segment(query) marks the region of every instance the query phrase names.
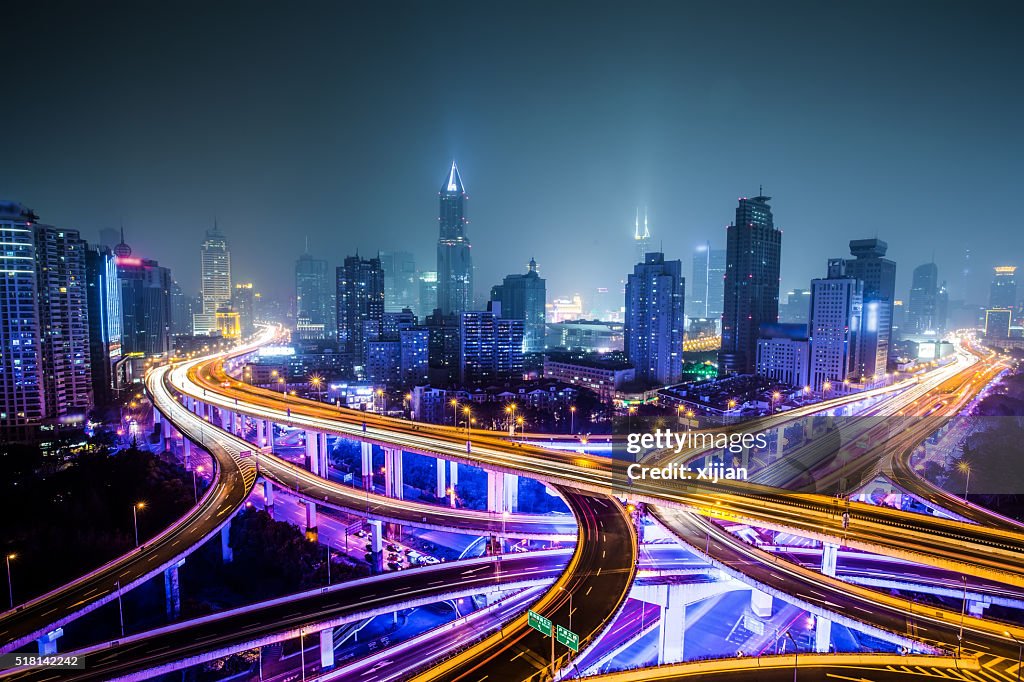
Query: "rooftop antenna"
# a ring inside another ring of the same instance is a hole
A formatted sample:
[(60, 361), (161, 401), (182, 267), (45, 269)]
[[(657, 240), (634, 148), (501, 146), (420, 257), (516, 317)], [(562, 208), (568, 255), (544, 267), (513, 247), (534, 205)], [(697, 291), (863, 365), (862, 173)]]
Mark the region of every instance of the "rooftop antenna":
[(305, 237), (305, 254), (308, 255), (309, 253), (309, 238), (307, 234)]

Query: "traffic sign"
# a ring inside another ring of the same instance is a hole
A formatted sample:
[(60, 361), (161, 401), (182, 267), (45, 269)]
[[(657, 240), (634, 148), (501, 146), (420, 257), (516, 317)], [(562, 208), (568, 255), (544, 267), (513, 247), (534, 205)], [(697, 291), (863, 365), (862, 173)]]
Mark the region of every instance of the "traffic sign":
[(556, 627), (556, 638), (558, 642), (578, 653), (579, 649), (579, 636), (558, 624)]
[(528, 625), (547, 636), (552, 636), (552, 621), (529, 609), (528, 614)]
[(241, 450), (239, 453), (239, 458), (243, 459), (247, 458), (251, 456), (251, 450), (245, 449), (247, 450)]

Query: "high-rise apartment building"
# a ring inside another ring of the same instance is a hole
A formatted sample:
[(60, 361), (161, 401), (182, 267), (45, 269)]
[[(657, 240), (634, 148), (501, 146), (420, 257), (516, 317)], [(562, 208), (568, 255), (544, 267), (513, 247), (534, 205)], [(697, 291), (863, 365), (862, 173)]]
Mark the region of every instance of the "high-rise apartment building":
[(1014, 310), (1017, 302), (1017, 289), (1015, 279), (1016, 266), (996, 266), (994, 270), (994, 275), (990, 286), (989, 309), (1005, 309)]
[(756, 349), (760, 325), (778, 322), (782, 232), (775, 228), (768, 196), (761, 195), (751, 198), (740, 198), (734, 223), (727, 228), (726, 268), (724, 280), (724, 294), (721, 347), (718, 358), (720, 375), (749, 374), (756, 370)]
[(463, 384), (486, 384), (490, 382), (505, 382), (521, 378), (523, 374), (523, 348), (524, 325), (522, 320), (500, 319), (493, 311), (465, 312), (460, 316), (460, 379)]
[(844, 259), (829, 259), (828, 264), (828, 274), (826, 278), (812, 280), (809, 331), (810, 340), (809, 353), (809, 381), (813, 390), (821, 391), (830, 385), (836, 391), (842, 383), (857, 371), (856, 354), (858, 350), (857, 335), (860, 329), (863, 300), (863, 284), (860, 280), (846, 276)]
[(912, 334), (922, 334), (938, 331), (941, 327), (937, 317), (939, 288), (937, 266), (933, 263), (926, 263), (915, 268), (912, 274), (912, 283), (905, 315), (905, 331)]
[(230, 253), (226, 239), (215, 224), (214, 228), (208, 231), (201, 247), (201, 289), (202, 313), (194, 317), (193, 329), (196, 335), (212, 334), (218, 332), (216, 313), (226, 309), (230, 309), (233, 290), (231, 278), (231, 262)]
[(687, 282), (688, 296), (687, 313), (690, 318), (720, 318), (723, 311), (724, 289), (724, 277), (726, 266), (726, 251), (721, 249), (712, 249), (709, 241), (696, 249), (692, 262), (692, 277)]
[(412, 309), (416, 307), (418, 301), (419, 283), (413, 254), (402, 251), (394, 252), (381, 252), (379, 256), (384, 274), (385, 302), (385, 311), (400, 311), (407, 308)]
[(0, 206), (0, 435), (11, 440), (24, 438), (46, 417), (46, 406), (42, 382), (41, 320), (37, 293), (36, 250), (33, 229), (38, 216), (29, 209), (15, 202), (1, 201)]
[(680, 382), (682, 374), (682, 346), (685, 328), (684, 311), (685, 282), (681, 272), (682, 266), (680, 260), (666, 261), (661, 252), (647, 252), (644, 263), (638, 263), (627, 279), (625, 295), (625, 312), (624, 347), (629, 361), (634, 365), (636, 380), (666, 385)]
[(887, 243), (876, 238), (872, 239), (851, 240), (849, 244), (853, 259), (846, 260), (845, 269), (847, 275), (863, 282), (863, 309), (858, 342), (859, 346), (857, 357), (860, 376), (869, 380), (886, 373), (889, 348), (892, 334), (892, 318), (895, 299), (895, 283), (896, 263), (884, 257), (887, 251)]
[(113, 402), (120, 383), (117, 376), (117, 369), (122, 357), (122, 319), (121, 286), (117, 276), (117, 268), (114, 255), (108, 247), (93, 247), (86, 251), (87, 299), (89, 314), (90, 359), (94, 400), (97, 406), (108, 405)]
[(453, 162), (447, 179), (440, 190), (439, 237), (437, 248), (437, 307), (445, 314), (465, 312), (471, 308), (473, 297), (473, 275), (470, 243), (466, 234), (467, 220), (465, 216), (466, 193), (456, 164)]
[(146, 356), (159, 355), (169, 352), (172, 348), (170, 338), (173, 312), (172, 305), (173, 278), (169, 269), (161, 266), (154, 260), (132, 256), (131, 248), (123, 242), (115, 248), (118, 281), (121, 287), (122, 325), (122, 349), (124, 354), (141, 353)]
[(546, 284), (544, 279), (540, 277), (536, 261), (531, 258), (526, 273), (509, 275), (505, 277), (502, 284), (491, 287), (491, 301), (500, 304), (500, 317), (507, 319), (517, 319), (524, 321), (524, 352), (539, 352), (544, 350), (546, 333), (545, 323), (546, 313)]
[(318, 259), (306, 252), (298, 258), (295, 265), (295, 290), (294, 313), (298, 338), (313, 339), (322, 339), (327, 337), (330, 321), (330, 288), (328, 284), (328, 264), (326, 260)]
[(375, 333), (371, 333), (371, 338), (378, 337), (384, 316), (384, 290), (383, 271), (379, 258), (363, 259), (357, 255), (345, 258), (343, 265), (336, 268), (337, 312), (337, 337), (340, 352), (346, 353), (349, 369), (365, 365), (367, 326), (376, 327)]
[(247, 337), (253, 334), (255, 330), (255, 299), (256, 293), (252, 282), (235, 283), (232, 300), (232, 308), (238, 316), (239, 331), (242, 337)]
[(37, 287), (41, 327), (42, 371), (47, 416), (65, 423), (84, 421), (93, 404), (86, 270), (86, 244), (77, 231), (36, 224), (34, 230), (36, 251)]

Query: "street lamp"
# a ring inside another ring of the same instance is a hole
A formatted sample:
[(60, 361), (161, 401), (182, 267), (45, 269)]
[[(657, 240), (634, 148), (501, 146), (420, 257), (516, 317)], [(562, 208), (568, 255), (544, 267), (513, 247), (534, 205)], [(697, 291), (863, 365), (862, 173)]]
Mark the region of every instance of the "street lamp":
[(520, 432), (520, 436), (522, 437), (524, 428), (524, 417), (520, 416), (516, 418), (516, 423), (519, 427)]
[(772, 394), (772, 408), (771, 413), (774, 414), (776, 407), (776, 403), (781, 397), (781, 393), (778, 391), (774, 391)]
[(1010, 637), (1018, 646), (1018, 653), (1017, 674), (1016, 676), (1017, 682), (1020, 682), (1021, 677), (1022, 655), (1024, 652), (1024, 642), (1020, 641), (1018, 638), (1008, 631), (1004, 631), (1003, 635)]
[(135, 536), (135, 543), (136, 547), (139, 547), (138, 530), (138, 521), (137, 512), (145, 508), (145, 502), (138, 502), (133, 505), (133, 516)]
[(310, 377), (310, 382), (311, 386), (317, 389), (318, 397), (318, 401), (322, 402), (322, 393), (323, 377), (317, 374), (315, 374)]
[(636, 406), (630, 405), (627, 410), (628, 416), (628, 431), (632, 432), (632, 416), (637, 410)]
[(457, 427), (457, 420), (458, 400), (454, 398), (451, 399), (449, 404), (453, 407), (453, 426)]
[(285, 379), (282, 377), (278, 377), (277, 382), (279, 385), (282, 394), (284, 394), (285, 390)]
[(571, 405), (569, 409), (570, 413), (570, 433), (574, 433), (574, 419), (576, 411), (576, 405)]
[(573, 593), (567, 589), (563, 586), (559, 586), (558, 589), (561, 591), (565, 591), (569, 596), (569, 606), (568, 625), (568, 629), (572, 631), (572, 618), (573, 608), (572, 603), (573, 597)]
[(514, 402), (505, 407), (505, 411), (509, 416), (508, 420), (509, 434), (510, 436), (514, 436), (515, 424), (515, 417), (516, 405)]
[(202, 465), (201, 465), (194, 468), (192, 472), (193, 474), (193, 478), (194, 496), (196, 504), (198, 503), (197, 482), (196, 475), (197, 477), (197, 472), (202, 473), (203, 469)]
[(790, 631), (786, 630), (785, 637), (792, 641), (794, 646), (794, 674), (793, 676), (794, 682), (796, 682), (797, 677), (798, 663), (798, 646)]
[(971, 469), (970, 464), (964, 460), (960, 460), (956, 466), (958, 471), (966, 475), (964, 494), (965, 502), (968, 494), (969, 480)]
[(6, 562), (9, 593), (10, 607), (13, 611), (14, 606), (11, 568), (10, 561), (18, 557), (16, 553), (10, 553), (5, 556)]

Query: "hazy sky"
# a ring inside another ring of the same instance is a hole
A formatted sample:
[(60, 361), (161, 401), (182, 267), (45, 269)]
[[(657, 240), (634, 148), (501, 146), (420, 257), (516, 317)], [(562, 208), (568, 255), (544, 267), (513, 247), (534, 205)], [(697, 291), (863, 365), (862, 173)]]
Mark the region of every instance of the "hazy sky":
[(452, 157), (458, 160), (471, 199), (468, 210), (478, 294), (536, 256), (552, 297), (614, 286), (631, 267), (634, 208), (648, 205), (654, 240), (688, 272), (692, 247), (707, 239), (721, 245), (738, 197), (766, 188), (783, 231), (783, 288), (801, 287), (824, 272), (827, 257), (846, 255), (848, 239), (877, 236), (888, 241), (905, 297), (911, 269), (933, 257), (958, 298), (964, 248), (972, 252), (971, 297), (982, 301), (992, 264), (1024, 264), (1021, 187), (1024, 177), (1023, 4), (1019, 2), (706, 2), (628, 3), (296, 2), (4, 2), (3, 103), (0, 107), (0, 195), (34, 207), (44, 222), (81, 229), (88, 239), (123, 222), (134, 251), (167, 264), (188, 292), (198, 290), (199, 243), (216, 216), (231, 243), (236, 276), (283, 297), (291, 292), (293, 262), (308, 234), (313, 251), (336, 264), (347, 254), (403, 249), (414, 252), (420, 269), (435, 269), (437, 193)]

